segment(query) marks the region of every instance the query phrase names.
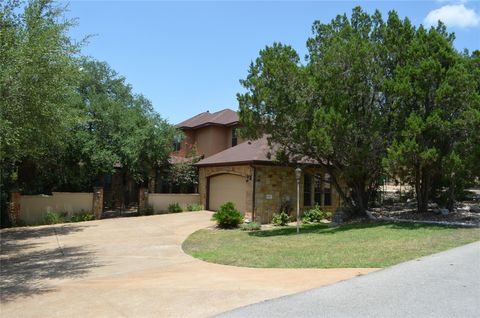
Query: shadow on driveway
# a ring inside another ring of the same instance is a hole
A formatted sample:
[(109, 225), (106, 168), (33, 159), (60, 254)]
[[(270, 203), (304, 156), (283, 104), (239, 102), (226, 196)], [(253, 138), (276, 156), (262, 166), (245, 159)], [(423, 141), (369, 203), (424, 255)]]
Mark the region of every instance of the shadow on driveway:
[(86, 246), (64, 247), (56, 246), (51, 244), (52, 240), (57, 240), (53, 237), (49, 240), (50, 244), (44, 247), (48, 243), (42, 242), (41, 238), (55, 235), (60, 236), (84, 230), (87, 226), (62, 225), (64, 226), (33, 228), (10, 229), (1, 232), (0, 277), (0, 302), (7, 302), (18, 298), (53, 291), (53, 287), (45, 282), (49, 279), (76, 278), (87, 274), (91, 268), (100, 266), (95, 260), (95, 252)]

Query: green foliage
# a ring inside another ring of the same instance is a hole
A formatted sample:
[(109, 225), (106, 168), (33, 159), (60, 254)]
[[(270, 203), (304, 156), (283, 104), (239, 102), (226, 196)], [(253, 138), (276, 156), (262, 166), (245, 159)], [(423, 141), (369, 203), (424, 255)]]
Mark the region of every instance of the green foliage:
[(173, 213), (178, 213), (183, 211), (182, 207), (178, 204), (180, 203), (173, 203), (168, 206), (168, 212)]
[[(423, 26), (417, 28), (411, 24), (408, 18), (400, 19), (395, 11), (390, 11), (385, 22), (378, 10), (371, 16), (356, 6), (349, 18), (345, 15), (339, 15), (329, 23), (313, 22), (313, 35), (307, 42), (308, 53), (306, 63), (302, 63), (297, 53), (291, 46), (275, 43), (259, 52), (259, 57), (250, 65), (247, 77), (240, 81), (246, 92), (238, 95), (241, 122), (245, 124), (244, 137), (258, 138), (266, 134), (270, 142), (275, 144), (281, 161), (297, 162), (305, 158), (311, 158), (322, 164), (332, 178), (332, 183), (344, 202), (355, 212), (364, 212), (374, 197), (380, 176), (386, 171), (415, 186), (420, 210), (424, 209), (431, 193), (449, 187), (451, 207), (456, 193), (461, 193), (461, 189), (479, 175), (478, 160), (480, 153), (478, 128), (480, 124), (480, 53), (476, 50), (471, 56), (457, 52), (453, 45), (454, 36), (447, 33), (443, 23), (427, 31)], [(341, 187), (338, 180), (346, 181), (346, 187)]]
[[(479, 148), (478, 128), (480, 124), (480, 88), (478, 72), (474, 72), (475, 57), (457, 53), (453, 47), (453, 35), (448, 34), (444, 25), (440, 24), (428, 31), (422, 27), (412, 33), (411, 41), (403, 48), (406, 55), (405, 62), (397, 67), (393, 77), (386, 82), (390, 99), (397, 109), (392, 125), (397, 129), (395, 138), (384, 161), (385, 168), (392, 174), (396, 174), (405, 182), (415, 187), (419, 211), (426, 211), (428, 202), (431, 198), (446, 197), (447, 206), (452, 210), (455, 199), (478, 174), (475, 170), (473, 162), (478, 162)], [(445, 193), (444, 188), (448, 189)]]
[(139, 214), (142, 215), (146, 215), (146, 216), (150, 215), (154, 215), (154, 209), (152, 205), (150, 205), (146, 206), (143, 210), (139, 211)]
[(48, 212), (46, 215), (45, 219), (45, 223), (48, 224), (55, 224), (64, 223), (65, 221), (65, 219), (66, 213), (60, 212)]
[(181, 193), (186, 193), (193, 187), (198, 184), (198, 169), (194, 164), (201, 159), (193, 149), (187, 156), (187, 160), (185, 161), (170, 164), (166, 172), (166, 179), (172, 184), (178, 187)]
[(254, 231), (261, 230), (261, 224), (256, 222), (251, 222), (249, 223), (244, 223), (240, 225), (240, 229), (243, 231)]
[[(115, 166), (120, 166), (123, 171), (139, 183), (146, 181), (148, 175), (167, 162), (176, 130), (155, 112), (150, 101), (140, 94), (136, 94), (128, 83), (105, 63), (80, 56), (80, 49), (84, 41), (78, 43), (68, 36), (76, 22), (65, 17), (65, 8), (51, 0), (33, 0), (24, 5), (23, 1), (7, 0), (0, 3), (0, 132), (1, 137), (0, 150), (1, 191), (6, 194), (14, 187), (25, 193), (47, 193), (53, 191), (89, 191), (104, 175), (113, 173)], [(5, 205), (4, 195), (2, 193), (2, 206)]]
[(244, 219), (240, 212), (236, 209), (234, 203), (230, 202), (227, 202), (221, 206), (217, 212), (213, 214), (212, 219), (216, 221), (218, 226), (222, 228), (235, 228), (242, 223)]
[(74, 21), (63, 18), (64, 10), (51, 0), (28, 1), (21, 13), (21, 1), (7, 0), (0, 3), (0, 67), (0, 107), (1, 111), (0, 124), (0, 133), (2, 140), (0, 147), (0, 160), (4, 168), (26, 158), (42, 159), (51, 147), (62, 147), (62, 138), (58, 138), (65, 130), (72, 118), (69, 108), (69, 102), (74, 93), (74, 87), (78, 78), (77, 55), (81, 46), (68, 37), (69, 30), (74, 25)]
[(291, 218), (286, 212), (282, 211), (282, 212), (278, 214), (276, 213), (273, 214), (272, 220), (272, 224), (276, 226), (286, 226), (291, 220)]
[(90, 221), (95, 219), (95, 217), (93, 213), (89, 212), (84, 212), (75, 214), (70, 218), (70, 222), (77, 222)]
[(187, 211), (199, 211), (204, 210), (204, 209), (203, 205), (196, 203), (191, 204), (187, 205)]
[(309, 210), (305, 212), (302, 218), (302, 222), (305, 223), (318, 223), (323, 220), (325, 219), (329, 220), (332, 216), (332, 212), (323, 211), (320, 206), (316, 205), (314, 208)]

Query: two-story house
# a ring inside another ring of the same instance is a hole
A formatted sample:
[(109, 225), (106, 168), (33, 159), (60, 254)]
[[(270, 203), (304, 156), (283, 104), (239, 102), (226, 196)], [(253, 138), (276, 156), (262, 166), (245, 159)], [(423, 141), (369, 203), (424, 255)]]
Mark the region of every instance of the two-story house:
[[(294, 169), (298, 166), (288, 165), (280, 165), (275, 160), (275, 154), (271, 150), (266, 137), (252, 141), (241, 140), (236, 133), (241, 126), (237, 113), (229, 108), (215, 113), (205, 112), (184, 121), (176, 126), (184, 132), (185, 138), (176, 142), (174, 157), (181, 161), (194, 146), (198, 155), (204, 157), (196, 164), (199, 169), (199, 179), (198, 190), (203, 206), (209, 210), (216, 210), (224, 203), (230, 201), (249, 219), (264, 223), (270, 222), (273, 214), (279, 212), (283, 208), (292, 208), (296, 206), (296, 182)], [(342, 205), (340, 198), (330, 183), (330, 176), (318, 165), (308, 161), (299, 163), (303, 170), (300, 185), (300, 205), (302, 211), (319, 204), (324, 210), (333, 210)]]

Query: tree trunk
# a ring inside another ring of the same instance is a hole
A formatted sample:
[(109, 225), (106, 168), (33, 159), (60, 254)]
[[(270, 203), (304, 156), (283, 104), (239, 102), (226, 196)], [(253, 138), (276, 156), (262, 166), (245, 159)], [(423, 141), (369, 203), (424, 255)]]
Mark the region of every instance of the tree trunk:
[(428, 211), (428, 203), (429, 181), (429, 177), (424, 173), (420, 167), (417, 166), (415, 176), (415, 187), (417, 202), (417, 211), (420, 213), (424, 213)]
[(365, 191), (366, 184), (361, 182), (362, 183), (357, 183), (356, 185), (352, 186), (352, 195), (354, 202), (354, 204), (353, 215), (358, 216), (366, 216), (366, 211), (368, 207), (368, 202), (369, 196), (367, 191)]
[(455, 185), (454, 178), (452, 175), (450, 182), (448, 193), (447, 209), (451, 212), (453, 212), (454, 208), (455, 200)]

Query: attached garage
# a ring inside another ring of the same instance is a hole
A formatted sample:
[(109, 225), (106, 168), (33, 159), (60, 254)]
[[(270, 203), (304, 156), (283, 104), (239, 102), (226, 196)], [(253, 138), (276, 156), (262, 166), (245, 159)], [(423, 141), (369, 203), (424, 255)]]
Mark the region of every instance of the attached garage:
[(244, 214), (246, 210), (246, 184), (245, 177), (233, 174), (220, 174), (209, 177), (209, 182), (208, 197), (209, 195), (208, 205), (208, 209), (216, 211), (220, 206), (226, 202), (233, 202), (238, 210)]

